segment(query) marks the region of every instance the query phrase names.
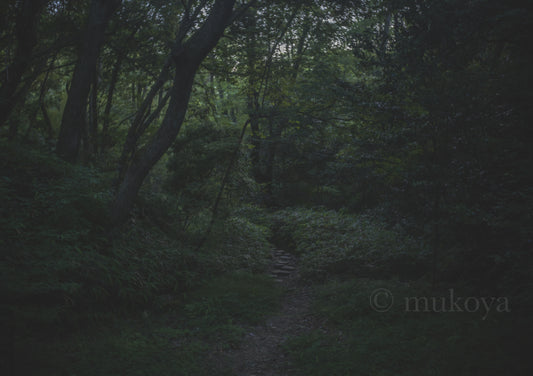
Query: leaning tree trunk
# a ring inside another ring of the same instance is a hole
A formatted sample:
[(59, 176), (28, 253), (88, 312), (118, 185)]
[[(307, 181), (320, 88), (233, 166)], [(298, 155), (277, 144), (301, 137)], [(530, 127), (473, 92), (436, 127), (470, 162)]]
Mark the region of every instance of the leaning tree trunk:
[(88, 95), (93, 78), (96, 73), (96, 66), (100, 48), (104, 40), (106, 28), (112, 15), (121, 4), (121, 0), (92, 0), (90, 8), (89, 15), (81, 49), (78, 60), (75, 67), (69, 93), (63, 114), (56, 152), (62, 158), (71, 162), (75, 161), (79, 152), (81, 139), (86, 127), (86, 115)]
[(17, 16), (15, 30), (17, 45), (14, 59), (10, 65), (2, 71), (3, 80), (0, 89), (0, 126), (4, 125), (9, 117), (19, 97), (15, 94), (20, 85), (23, 75), (29, 68), (31, 64), (32, 52), (37, 42), (37, 28), (39, 16), (48, 0), (25, 0), (20, 3), (20, 10)]
[(116, 197), (111, 209), (111, 218), (112, 224), (117, 225), (124, 221), (132, 207), (138, 192), (145, 178), (151, 169), (168, 149), (174, 141), (179, 132), (185, 116), (194, 81), (194, 77), (202, 61), (215, 46), (232, 18), (235, 0), (216, 0), (206, 22), (183, 44), (177, 43), (172, 52), (175, 68), (175, 74), (168, 107), (164, 118), (157, 132), (145, 148), (139, 151), (132, 162), (128, 167), (118, 189)]
[(135, 198), (145, 178), (150, 170), (172, 144), (178, 133), (184, 120), (189, 99), (192, 88), (195, 73), (192, 66), (188, 68), (180, 67), (179, 71), (177, 70), (172, 89), (169, 105), (162, 123), (158, 131), (146, 148), (138, 152), (139, 156), (136, 156), (126, 171), (123, 179), (119, 187), (115, 201), (112, 210), (112, 222), (116, 224), (123, 221), (132, 207)]

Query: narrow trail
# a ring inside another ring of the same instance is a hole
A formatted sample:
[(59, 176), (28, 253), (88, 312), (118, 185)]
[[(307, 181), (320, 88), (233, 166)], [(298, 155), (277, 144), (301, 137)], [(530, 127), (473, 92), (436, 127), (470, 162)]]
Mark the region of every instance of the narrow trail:
[(298, 261), (295, 256), (281, 250), (275, 250), (272, 254), (273, 261), (269, 272), (277, 282), (283, 284), (287, 289), (280, 311), (266, 320), (262, 325), (247, 328), (246, 336), (239, 348), (226, 352), (223, 361), (224, 365), (231, 369), (236, 376), (289, 376), (294, 374), (292, 366), (284, 350), (283, 346), (287, 339), (304, 333), (317, 326), (315, 320), (311, 314), (310, 309), (312, 299), (310, 288), (302, 282), (298, 268)]

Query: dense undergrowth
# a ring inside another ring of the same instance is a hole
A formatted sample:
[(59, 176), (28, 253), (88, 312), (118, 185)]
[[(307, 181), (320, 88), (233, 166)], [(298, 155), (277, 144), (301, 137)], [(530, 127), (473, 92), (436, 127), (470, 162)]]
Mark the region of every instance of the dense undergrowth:
[[(488, 313), (482, 308), (473, 312), (452, 311), (449, 292), (431, 290), (425, 283), (402, 283), (396, 280), (353, 279), (342, 282), (333, 280), (317, 288), (317, 302), (314, 311), (326, 320), (329, 331), (325, 333), (317, 330), (292, 340), (287, 346), (293, 360), (299, 365), (300, 375), (418, 375), (530, 375), (532, 370), (528, 352), (532, 344), (528, 314), (516, 310), (513, 299), (510, 300), (510, 312), (496, 312), (495, 304)], [(369, 301), (376, 289), (385, 289), (391, 292), (394, 299), (392, 308), (383, 313), (373, 310)], [(421, 304), (421, 311), (417, 313), (411, 297), (436, 297), (438, 311), (434, 311), (430, 303), (429, 312), (424, 312), (425, 307)], [(470, 296), (458, 288), (454, 292), (456, 297)], [(441, 299), (447, 302), (442, 312)]]
[[(145, 190), (128, 224), (111, 232), (105, 220), (111, 195), (109, 178), (96, 168), (72, 166), (36, 149), (10, 143), (1, 145), (2, 181), (0, 284), (2, 335), (2, 375), (232, 375), (230, 370), (220, 368), (212, 355), (240, 345), (246, 325), (257, 324), (276, 311), (284, 291), (265, 274), (272, 244), (300, 256), (302, 276), (314, 288), (316, 299), (313, 311), (325, 326), (288, 341), (285, 346), (301, 375), (415, 375), (530, 374), (527, 358), (533, 335), (527, 321), (532, 305), (527, 288), (506, 290), (503, 283), (497, 289), (458, 279), (452, 285), (443, 270), (450, 265), (436, 265), (431, 243), (427, 239), (403, 226), (371, 213), (357, 214), (321, 208), (288, 208), (271, 212), (245, 203), (233, 209), (226, 207), (206, 242), (198, 249), (210, 218), (209, 209), (185, 210), (175, 194)], [(501, 297), (509, 300), (502, 311), (478, 309), (473, 312), (425, 312), (406, 310), (406, 299), (413, 297), (447, 298), (451, 288), (458, 297)], [(384, 288), (391, 292), (395, 304), (384, 312), (374, 310), (370, 300), (376, 290)], [(506, 274), (493, 276), (497, 281), (506, 281)], [(526, 267), (512, 269), (524, 273)]]
[(223, 221), (217, 221), (210, 237), (201, 249), (197, 249), (198, 240), (205, 227), (192, 226), (187, 231), (178, 226), (180, 213), (172, 211), (168, 196), (157, 194), (143, 196), (130, 222), (121, 228), (110, 231), (105, 219), (111, 194), (108, 179), (95, 168), (72, 166), (44, 152), (20, 145), (2, 144), (1, 159), (1, 225), (0, 286), (2, 334), (2, 374), (82, 375), (111, 374), (143, 375), (148, 374), (190, 375), (213, 374), (204, 358), (214, 347), (235, 346), (242, 335), (241, 325), (255, 322), (276, 308), (281, 291), (270, 279), (258, 273), (264, 270), (269, 256), (268, 229), (241, 216), (229, 216)]
[[(286, 346), (301, 375), (497, 375), (505, 374), (528, 375), (533, 369), (528, 359), (528, 350), (532, 345), (532, 332), (528, 321), (532, 306), (528, 289), (521, 291), (504, 284), (499, 286), (473, 284), (471, 279), (449, 281), (444, 273), (434, 269), (431, 248), (421, 239), (409, 234), (398, 225), (393, 226), (368, 215), (349, 215), (330, 210), (293, 208), (274, 213), (275, 241), (288, 247), (301, 256), (304, 275), (313, 286), (316, 294), (314, 312), (325, 323), (324, 327), (290, 340)], [(507, 276), (493, 275), (497, 281), (506, 280)]]
[(395, 275), (407, 277), (419, 276), (427, 272), (429, 265), (427, 253), (422, 240), (414, 238), (398, 227), (392, 228), (387, 224), (369, 216), (344, 214), (334, 210), (290, 208), (274, 213), (273, 218), (276, 233), (274, 241), (285, 245), (301, 256), (304, 276), (315, 279), (327, 277), (328, 275), (361, 276)]

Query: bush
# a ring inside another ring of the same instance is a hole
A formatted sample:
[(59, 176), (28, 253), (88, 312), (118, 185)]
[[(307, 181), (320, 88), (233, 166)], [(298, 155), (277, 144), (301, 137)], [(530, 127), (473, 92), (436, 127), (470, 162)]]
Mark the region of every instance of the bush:
[(254, 223), (245, 217), (237, 216), (232, 216), (222, 221), (218, 222), (214, 229), (210, 238), (204, 247), (211, 255), (211, 259), (212, 267), (220, 272), (229, 270), (244, 269), (249, 271), (258, 272), (264, 271), (270, 261), (270, 254), (271, 246), (267, 239), (271, 233), (268, 228)]
[(275, 311), (278, 306), (282, 290), (270, 277), (243, 272), (234, 272), (216, 278), (206, 283), (201, 287), (188, 295), (189, 302), (185, 305), (185, 311), (189, 322), (202, 327), (217, 324), (237, 323), (246, 324), (255, 324), (259, 322), (267, 315)]
[(2, 240), (0, 259), (0, 295), (5, 305), (1, 318), (23, 330), (34, 325), (74, 322), (100, 316), (103, 312), (150, 304), (161, 294), (182, 291), (198, 282), (199, 265), (207, 265), (202, 259), (202, 255), (193, 255), (190, 246), (169, 237), (148, 221), (130, 224), (111, 238), (107, 232), (107, 208), (111, 197), (110, 182), (103, 179), (98, 171), (85, 167), (69, 165), (52, 155), (18, 145), (3, 145), (1, 153), (1, 166), (0, 193), (5, 204), (0, 210), (0, 236)]
[[(314, 309), (316, 314), (322, 317), (324, 325), (319, 329), (293, 339), (287, 344), (287, 348), (301, 375), (312, 376), (327, 375), (391, 375), (470, 375), (474, 374), (493, 375), (509, 374), (529, 376), (532, 370), (527, 349), (531, 348), (531, 330), (528, 324), (529, 315), (514, 311), (498, 313), (493, 310), (483, 319), (483, 312), (414, 312), (405, 310), (405, 298), (420, 296), (446, 296), (445, 292), (438, 293), (421, 283), (416, 284), (387, 280), (354, 279), (345, 281), (332, 281), (317, 289), (317, 301)], [(387, 288), (394, 296), (393, 307), (388, 312), (377, 312), (371, 308), (370, 301), (373, 292), (379, 288)]]
[[(97, 169), (70, 165), (47, 153), (9, 144), (0, 149), (0, 193), (5, 204), (0, 207), (0, 237), (2, 244), (0, 256), (0, 297), (3, 303), (0, 312), (0, 332), (7, 333), (0, 341), (0, 373), (9, 362), (16, 362), (16, 370), (26, 374), (147, 374), (213, 375), (205, 366), (206, 347), (213, 338), (222, 346), (233, 346), (242, 339), (242, 330), (233, 320), (245, 323), (257, 322), (276, 306), (280, 292), (269, 277), (254, 275), (249, 272), (264, 270), (270, 257), (269, 230), (239, 212), (217, 223), (209, 240), (200, 251), (196, 251), (198, 234), (206, 227), (208, 216), (192, 231), (186, 231), (180, 223), (180, 217), (179, 203), (174, 197), (159, 193), (142, 197), (129, 222), (111, 234), (106, 227), (107, 209), (111, 197), (110, 184)], [(177, 328), (159, 322), (153, 332), (144, 330), (137, 317), (144, 315), (180, 315), (172, 318)], [(126, 318), (135, 320), (130, 325), (107, 329)], [(157, 335), (159, 329), (168, 332), (178, 331), (177, 338)], [(244, 271), (228, 276), (220, 275), (237, 269)]]
[(302, 258), (303, 273), (309, 277), (325, 276), (330, 274), (347, 275), (375, 275), (396, 274), (402, 277), (411, 277), (416, 276), (425, 271), (425, 262), (421, 248), (418, 243), (399, 228), (391, 228), (384, 224), (364, 215), (357, 216), (344, 214), (333, 210), (313, 209), (303, 209), (299, 208), (282, 210), (273, 214), (275, 242), (284, 244), (289, 247)]

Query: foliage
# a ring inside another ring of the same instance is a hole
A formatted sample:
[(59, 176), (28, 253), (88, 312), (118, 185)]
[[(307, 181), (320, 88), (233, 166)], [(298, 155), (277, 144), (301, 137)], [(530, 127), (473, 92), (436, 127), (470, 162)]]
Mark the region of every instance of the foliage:
[[(165, 186), (167, 190), (177, 196), (182, 206), (183, 214), (185, 218), (193, 217), (212, 206), (218, 193), (223, 178), (237, 145), (239, 129), (232, 124), (218, 126), (210, 122), (197, 124), (193, 121), (190, 127), (187, 127), (174, 144), (172, 155), (169, 159), (168, 166), (169, 174)], [(229, 195), (246, 196), (253, 187), (245, 173), (237, 169), (232, 172), (230, 183), (225, 197), (231, 198)], [(231, 202), (225, 201), (228, 207)]]
[[(7, 1), (0, 4), (0, 60), (0, 139), (0, 328), (0, 367), (8, 367), (8, 354), (21, 374), (172, 374), (195, 375), (227, 373), (204, 362), (209, 351), (238, 347), (245, 326), (258, 323), (276, 308), (281, 292), (265, 273), (274, 246), (297, 254), (307, 283), (315, 283), (318, 299), (316, 314), (328, 323), (322, 329), (292, 341), (288, 348), (302, 374), (364, 375), (529, 374), (524, 356), (531, 337), (523, 314), (531, 311), (533, 208), (532, 98), (532, 1), (462, 0), (423, 0), (239, 1), (221, 40), (204, 44), (203, 53), (189, 55), (202, 41), (203, 26), (215, 1), (125, 0), (112, 16), (102, 45), (90, 52), (97, 63), (83, 72), (95, 71), (77, 113), (88, 112), (72, 125), (79, 131), (80, 159), (71, 165), (53, 156), (67, 97), (72, 93), (73, 70), (83, 55), (83, 37), (91, 7), (107, 1)], [(388, 287), (399, 300), (410, 294), (430, 294), (428, 279), (433, 287), (460, 286), (468, 292), (511, 295), (518, 314), (481, 319), (467, 315), (408, 315), (396, 309), (381, 315), (368, 308), (368, 296), (376, 287)], [(145, 178), (132, 211), (121, 227), (109, 218), (126, 171)], [(201, 61), (194, 70), (182, 57), (194, 55)], [(178, 86), (182, 73), (195, 82)]]
[[(108, 373), (122, 366), (122, 360), (134, 368), (160, 370), (164, 374), (181, 367), (180, 362), (190, 363), (182, 374), (195, 374), (199, 364), (201, 343), (192, 341), (181, 355), (175, 355), (175, 348), (165, 340), (134, 332), (129, 328), (112, 329), (110, 334), (96, 337), (78, 332), (79, 328), (94, 326), (99, 330), (120, 315), (135, 315), (150, 308), (155, 312), (186, 311), (190, 321), (183, 323), (183, 330), (191, 330), (194, 321), (207, 333), (216, 334), (220, 340), (234, 344), (239, 341), (241, 333), (238, 327), (229, 323), (230, 317), (240, 317), (246, 321), (259, 320), (265, 307), (272, 308), (279, 294), (270, 279), (244, 274), (220, 278), (190, 297), (187, 292), (206, 283), (212, 276), (231, 270), (263, 270), (270, 255), (266, 228), (254, 224), (243, 217), (235, 217), (217, 226), (212, 243), (201, 252), (193, 252), (195, 237), (187, 234), (177, 239), (171, 228), (157, 226), (168, 218), (177, 221), (167, 210), (157, 209), (156, 198), (147, 198), (129, 224), (118, 232), (108, 233), (105, 222), (107, 202), (111, 196), (105, 191), (106, 181), (92, 169), (72, 166), (47, 153), (18, 145), (4, 144), (2, 150), (2, 197), (8, 205), (2, 206), (2, 253), (0, 263), (2, 274), (2, 331), (13, 334), (1, 345), (7, 355), (7, 347), (14, 346), (15, 358), (31, 367), (42, 367), (51, 369), (78, 367), (80, 374), (95, 372), (93, 368), (83, 370), (95, 355), (102, 359), (102, 372)], [(205, 303), (218, 312), (209, 325), (205, 319)], [(60, 338), (47, 335), (48, 331), (58, 331), (69, 338), (64, 346)], [(67, 359), (62, 354), (67, 344), (77, 350)], [(23, 360), (27, 347), (35, 347), (35, 352), (29, 359)], [(173, 358), (171, 363), (163, 367), (154, 359)], [(224, 288), (227, 296), (211, 289)], [(50, 344), (41, 343), (41, 336), (45, 336)], [(159, 353), (153, 360), (148, 354)]]
[[(427, 313), (405, 312), (401, 306), (406, 297), (419, 296), (435, 296), (436, 294), (422, 284), (407, 284), (394, 281), (354, 279), (344, 282), (332, 281), (319, 288), (316, 311), (329, 321), (329, 331), (318, 330), (291, 340), (287, 347), (297, 365), (301, 375), (401, 375), (469, 375), (476, 372), (491, 375), (497, 375), (510, 372), (517, 375), (527, 375), (532, 371), (528, 365), (526, 348), (531, 345), (531, 336), (521, 334), (526, 327), (526, 316), (514, 312), (490, 315), (484, 320), (476, 313)], [(394, 305), (390, 311), (381, 313), (372, 310), (368, 299), (376, 288), (387, 288), (394, 295)]]
[(211, 237), (206, 243), (205, 247), (210, 250), (213, 267), (220, 271), (245, 269), (257, 272), (264, 272), (270, 261), (270, 252), (272, 247), (268, 240), (270, 232), (268, 228), (254, 223), (245, 217), (237, 216), (232, 216), (215, 226)]
[[(83, 375), (106, 374), (121, 374), (144, 375), (149, 372), (164, 375), (203, 375), (222, 374), (226, 372), (208, 358), (214, 348), (219, 351), (238, 345), (244, 333), (240, 325), (258, 322), (277, 307), (281, 291), (270, 278), (244, 273), (235, 273), (212, 280), (187, 293), (182, 301), (168, 304), (162, 314), (156, 310), (148, 308), (138, 315), (124, 319), (109, 321), (104, 325), (93, 326), (74, 333), (64, 333), (61, 338), (49, 337), (33, 339), (28, 343), (16, 341), (15, 347), (17, 371), (23, 374), (27, 372), (40, 375), (53, 375), (59, 372)], [(30, 345), (34, 348), (31, 353), (20, 351)]]
[[(17, 374), (55, 375), (59, 373), (83, 375), (106, 374), (121, 374), (125, 372), (132, 375), (144, 375), (148, 372), (164, 375), (206, 375), (211, 374), (202, 360), (205, 355), (205, 345), (198, 341), (191, 341), (185, 345), (180, 342), (187, 336), (187, 330), (168, 326), (161, 322), (148, 324), (148, 320), (129, 320), (122, 323), (117, 323), (103, 327), (94, 328), (92, 333), (87, 331), (78, 333), (74, 336), (65, 336), (59, 340), (54, 338), (31, 343), (33, 349), (31, 353), (16, 352), (16, 370)], [(17, 344), (22, 347), (29, 344)]]
[(234, 323), (249, 324), (261, 322), (266, 315), (276, 310), (281, 290), (270, 277), (241, 272), (236, 272), (215, 278), (190, 294), (188, 298), (193, 301), (186, 304), (184, 308), (187, 320), (191, 320), (191, 324), (203, 327), (216, 323), (220, 325), (225, 323), (230, 324)]
[(352, 276), (357, 275), (371, 275), (375, 276), (395, 274), (405, 277), (412, 278), (428, 272), (427, 267), (427, 258), (424, 253), (424, 249), (416, 240), (409, 236), (398, 227), (392, 228), (369, 217), (362, 215), (357, 216), (340, 213), (332, 210), (316, 209), (303, 209), (287, 209), (272, 214), (275, 222), (274, 238), (278, 241), (294, 247), (293, 251), (301, 256), (303, 271), (309, 278), (323, 277), (331, 274)]
[(91, 292), (84, 287), (84, 278), (91, 278), (91, 269), (100, 270), (97, 266), (101, 259), (97, 249), (103, 246), (105, 239), (103, 235), (106, 215), (106, 205), (109, 195), (104, 186), (93, 171), (83, 168), (74, 168), (46, 154), (10, 144), (2, 146), (2, 195), (7, 204), (2, 207), (2, 295), (5, 302), (16, 302), (15, 306), (23, 304), (12, 314), (21, 319), (32, 310), (21, 308), (41, 303), (50, 310), (51, 317), (47, 319), (58, 320), (62, 312), (72, 306), (77, 297), (88, 296)]

